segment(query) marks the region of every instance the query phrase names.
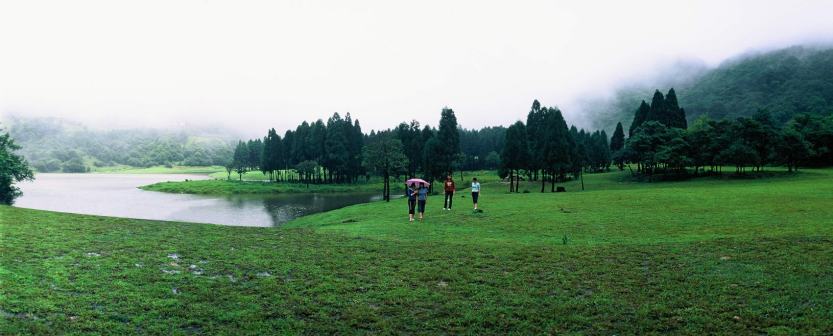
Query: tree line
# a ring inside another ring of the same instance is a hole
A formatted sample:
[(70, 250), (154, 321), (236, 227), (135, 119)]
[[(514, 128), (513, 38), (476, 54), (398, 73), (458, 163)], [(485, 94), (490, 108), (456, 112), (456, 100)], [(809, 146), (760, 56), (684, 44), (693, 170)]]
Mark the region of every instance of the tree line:
[(518, 192), (520, 181), (541, 181), (541, 191), (556, 191), (556, 183), (582, 178), (582, 174), (608, 171), (613, 164), (620, 169), (635, 166), (634, 173), (649, 176), (659, 173), (687, 174), (691, 169), (694, 174), (721, 172), (724, 166), (733, 166), (739, 174), (750, 168), (757, 171), (768, 165), (782, 164), (792, 171), (803, 165), (833, 165), (833, 116), (798, 115), (782, 127), (765, 109), (750, 117), (716, 121), (702, 115), (689, 126), (685, 110), (678, 101), (673, 87), (665, 95), (657, 90), (649, 103), (642, 101), (633, 113), (633, 120), (626, 133), (620, 121), (611, 137), (603, 130), (588, 131), (568, 125), (560, 109), (542, 106), (538, 100), (534, 101), (525, 122), (519, 121), (508, 127), (489, 127), (478, 130), (467, 130), (459, 127), (453, 109), (443, 108), (437, 129), (414, 121), (402, 123), (391, 129), (362, 134), (359, 122), (347, 114), (343, 119), (337, 112), (326, 121), (305, 122), (281, 136), (272, 128), (264, 138), (239, 142), (227, 167), (230, 174), (234, 170), (241, 176), (246, 171), (261, 170), (273, 180), (310, 183), (353, 183), (372, 174), (382, 175), (387, 187), (388, 179), (404, 176), (438, 180), (455, 171), (497, 168), (500, 177), (510, 180), (510, 191)]
[(544, 107), (535, 99), (527, 116), (526, 123), (518, 121), (506, 129), (504, 146), (501, 153), (501, 164), (498, 172), (501, 178), (509, 179), (510, 192), (518, 192), (521, 179), (541, 182), (541, 192), (546, 191), (546, 183), (550, 182), (550, 192), (556, 191), (556, 183), (575, 178), (580, 178), (584, 172), (599, 172), (608, 170), (611, 162), (611, 154), (607, 134), (602, 130), (589, 132), (574, 126), (568, 127), (561, 110), (556, 107)]
[(705, 115), (698, 118), (689, 127), (685, 121), (685, 111), (678, 105), (673, 87), (666, 95), (656, 90), (650, 105), (643, 101), (634, 113), (633, 121), (629, 129), (629, 137), (625, 139), (621, 123), (617, 124), (611, 143), (614, 163), (622, 170), (626, 163), (636, 164), (636, 173), (649, 176), (659, 173), (688, 174), (690, 168), (695, 175), (705, 173), (721, 173), (724, 166), (734, 167), (735, 173), (743, 173), (748, 170), (760, 171), (771, 165), (785, 165), (789, 171), (797, 170), (799, 166), (824, 166), (833, 164), (833, 116), (826, 116), (798, 114), (782, 126), (767, 109), (760, 109), (752, 117), (740, 117), (733, 120), (711, 120)]
[(8, 130), (21, 147), (21, 152), (33, 168), (40, 172), (57, 172), (76, 173), (89, 171), (91, 167), (102, 167), (120, 165), (126, 165), (136, 167), (147, 167), (161, 165), (171, 166), (175, 165), (196, 166), (222, 165), (232, 153), (232, 144), (225, 135), (221, 136), (211, 129), (192, 132), (137, 129), (107, 130), (94, 130), (79, 124), (63, 120), (50, 118), (27, 118), (11, 117)]
[(354, 121), (348, 113), (343, 119), (336, 113), (326, 121), (305, 122), (281, 136), (272, 128), (264, 138), (238, 142), (227, 168), (228, 173), (236, 172), (241, 180), (244, 172), (260, 170), (275, 182), (326, 183), (353, 183), (374, 173), (383, 178), (386, 198), (389, 193), (389, 179), (403, 177), (421, 177), (430, 181), (440, 180), (456, 171), (484, 169), (498, 169), (502, 178), (509, 177), (515, 191), (522, 175), (527, 179), (542, 182), (542, 193), (548, 181), (551, 191), (555, 191), (555, 183), (578, 177), (584, 172), (598, 172), (608, 170), (611, 164), (611, 154), (607, 134), (602, 130), (591, 132), (568, 126), (560, 110), (554, 107), (543, 107), (536, 99), (529, 113), (526, 124), (519, 122), (509, 127), (488, 127), (477, 130), (464, 129), (459, 126), (454, 111), (449, 108), (442, 109), (438, 127), (422, 126), (416, 121), (404, 122), (391, 129), (362, 134), (358, 120)]
[(281, 138), (274, 128), (269, 130), (264, 138), (238, 142), (226, 166), (229, 174), (233, 171), (237, 172), (241, 178), (246, 171), (261, 171), (269, 176), (271, 181), (298, 181), (306, 183), (349, 183), (354, 182), (365, 173), (361, 164), (363, 144), (366, 136), (362, 133), (359, 121), (354, 121), (349, 112), (342, 118), (337, 112), (325, 122), (320, 119), (312, 123), (304, 122), (292, 130), (287, 130)]
[[(395, 128), (367, 134), (362, 133), (359, 121), (354, 121), (348, 112), (343, 119), (337, 112), (325, 122), (321, 119), (311, 123), (305, 121), (293, 130), (286, 131), (282, 137), (272, 128), (264, 138), (238, 142), (226, 166), (229, 173), (236, 172), (241, 180), (245, 172), (258, 170), (269, 176), (271, 181), (311, 183), (355, 183), (362, 177), (368, 178), (373, 173), (397, 177), (403, 175), (424, 177), (429, 180), (439, 179), (456, 170), (475, 167), (480, 168), (499, 165), (499, 159), (486, 160), (481, 153), (498, 153), (502, 135), (500, 128), (491, 128), (475, 131), (459, 129), (453, 109), (443, 108), (438, 128), (427, 126), (421, 127), (418, 122), (402, 123)], [(465, 137), (472, 151), (468, 154), (461, 152), (461, 137)], [(379, 161), (388, 161), (392, 157), (397, 157), (402, 164), (380, 166)], [(474, 144), (478, 139), (489, 139), (481, 144)], [(386, 153), (380, 158), (380, 152)]]

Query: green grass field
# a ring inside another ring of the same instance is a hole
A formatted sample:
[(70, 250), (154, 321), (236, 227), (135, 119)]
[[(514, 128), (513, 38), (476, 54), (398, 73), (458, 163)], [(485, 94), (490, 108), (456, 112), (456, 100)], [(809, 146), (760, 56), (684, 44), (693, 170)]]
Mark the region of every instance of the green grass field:
[(585, 176), (586, 192), (578, 192), (576, 183), (567, 184), (568, 193), (539, 194), (534, 184), (521, 187), (533, 193), (507, 194), (505, 184), (484, 183), (481, 201), (482, 213), (472, 213), (464, 190), (458, 193), (454, 211), (442, 211), (441, 197), (430, 198), (425, 223), (408, 223), (404, 200), (360, 205), (298, 219), (281, 228), (249, 228), (98, 217), (0, 207), (0, 334), (31, 333), (185, 334), (196, 333), (247, 334), (292, 333), (321, 334), (385, 333), (436, 334), (776, 334), (833, 334), (833, 170), (807, 170), (799, 174), (762, 179), (727, 180), (708, 178), (682, 182), (634, 183), (623, 172)]

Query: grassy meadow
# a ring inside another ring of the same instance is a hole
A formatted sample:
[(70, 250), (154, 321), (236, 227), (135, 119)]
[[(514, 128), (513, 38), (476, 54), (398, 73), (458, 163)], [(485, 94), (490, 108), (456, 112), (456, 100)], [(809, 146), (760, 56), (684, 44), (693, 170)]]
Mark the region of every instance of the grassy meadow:
[(297, 219), (280, 228), (251, 228), (100, 217), (0, 207), (0, 334), (31, 333), (189, 334), (196, 333), (245, 334), (363, 334), (367, 333), (468, 334), (777, 334), (833, 334), (833, 209), (833, 170), (806, 170), (796, 175), (781, 174), (767, 179), (698, 179), (680, 182), (636, 183), (620, 172), (586, 175), (584, 193), (574, 181), (566, 185), (568, 193), (537, 193), (538, 184), (523, 185), (530, 193), (507, 194), (508, 186), (487, 178), (480, 198), (482, 213), (473, 213), (466, 190), (459, 191), (453, 211), (442, 211), (442, 197), (430, 197), (425, 222), (408, 223), (404, 199), (359, 205)]

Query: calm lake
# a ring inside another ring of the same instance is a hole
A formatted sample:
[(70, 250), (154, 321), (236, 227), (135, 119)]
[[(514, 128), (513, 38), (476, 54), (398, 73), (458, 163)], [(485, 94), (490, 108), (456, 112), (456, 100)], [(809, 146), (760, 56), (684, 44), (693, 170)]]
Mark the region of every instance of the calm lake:
[(187, 179), (206, 179), (203, 175), (165, 174), (37, 174), (35, 181), (19, 184), (24, 195), (15, 202), (17, 207), (85, 214), (146, 219), (180, 221), (240, 226), (277, 226), (300, 216), (327, 211), (347, 206), (381, 199), (380, 193), (297, 194), (213, 196), (173, 194), (140, 190), (139, 186), (165, 181), (179, 181)]

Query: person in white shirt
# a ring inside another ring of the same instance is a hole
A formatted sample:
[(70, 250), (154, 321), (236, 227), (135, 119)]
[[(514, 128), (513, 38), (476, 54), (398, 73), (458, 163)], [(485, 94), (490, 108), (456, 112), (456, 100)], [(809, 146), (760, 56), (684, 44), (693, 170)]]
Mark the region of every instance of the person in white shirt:
[(476, 177), (472, 179), (471, 188), (472, 199), (474, 204), (474, 210), (478, 210), (478, 201), (480, 190), (480, 184), (477, 179)]

